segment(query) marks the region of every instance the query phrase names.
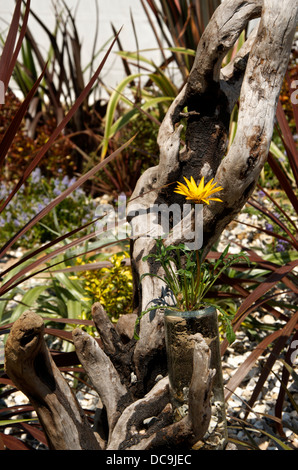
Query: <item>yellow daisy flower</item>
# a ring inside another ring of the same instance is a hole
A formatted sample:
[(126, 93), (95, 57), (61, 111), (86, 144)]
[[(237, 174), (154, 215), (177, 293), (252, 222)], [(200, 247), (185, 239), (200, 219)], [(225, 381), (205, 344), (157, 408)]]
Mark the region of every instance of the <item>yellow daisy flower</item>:
[(217, 183), (213, 183), (214, 177), (204, 186), (204, 178), (203, 176), (198, 186), (197, 185), (192, 175), (190, 181), (184, 177), (187, 184), (187, 186), (179, 182), (177, 188), (173, 191), (179, 194), (186, 196), (186, 199), (192, 201), (197, 204), (202, 203), (209, 204), (210, 201), (217, 201), (222, 202), (222, 200), (214, 197), (209, 197), (215, 193), (224, 189), (220, 186), (216, 187)]

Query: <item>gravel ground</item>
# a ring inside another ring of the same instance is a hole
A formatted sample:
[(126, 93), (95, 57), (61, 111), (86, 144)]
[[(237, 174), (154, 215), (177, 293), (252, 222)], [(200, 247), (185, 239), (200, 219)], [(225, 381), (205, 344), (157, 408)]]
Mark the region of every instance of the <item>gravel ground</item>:
[[(261, 355), (240, 385), (231, 396), (227, 402), (227, 416), (230, 424), (229, 431), (229, 436), (244, 442), (248, 442), (252, 438), (261, 450), (277, 450), (281, 449), (280, 445), (272, 438), (268, 438), (268, 434), (276, 437), (291, 447), (298, 449), (298, 418), (297, 413), (288, 398), (284, 403), (282, 416), (283, 428), (285, 435), (282, 439), (275, 429), (275, 421), (269, 417), (274, 417), (275, 405), (281, 386), (280, 381), (283, 364), (280, 360), (276, 361), (270, 374), (254, 404), (251, 413), (245, 419), (245, 405), (249, 400), (256, 385), (257, 381), (268, 357)], [(258, 343), (250, 340), (243, 332), (238, 332), (236, 341), (233, 344), (227, 351), (222, 361), (224, 383), (227, 384), (228, 380), (251, 353)], [(287, 387), (297, 404), (298, 402), (298, 388), (296, 384), (290, 381)], [(232, 426), (238, 424), (233, 418), (245, 420), (245, 429), (233, 429)]]

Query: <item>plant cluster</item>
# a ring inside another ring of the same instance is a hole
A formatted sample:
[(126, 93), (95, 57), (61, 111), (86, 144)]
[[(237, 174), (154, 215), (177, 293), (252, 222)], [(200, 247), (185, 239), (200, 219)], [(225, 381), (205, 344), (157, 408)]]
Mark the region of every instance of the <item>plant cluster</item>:
[[(52, 114), (47, 114), (46, 118), (42, 115), (36, 125), (35, 133), (32, 137), (28, 131), (26, 122), (31, 119), (28, 117), (23, 120), (12, 141), (5, 160), (5, 171), (1, 172), (0, 177), (0, 181), (4, 186), (7, 181), (11, 183), (16, 181), (21, 177), (33, 156), (45, 145), (57, 125), (55, 118)], [(48, 177), (55, 176), (59, 176), (58, 169), (64, 173), (71, 175), (77, 170), (74, 159), (72, 157), (72, 147), (66, 138), (62, 134), (51, 147), (48, 152), (46, 160), (40, 162), (40, 168), (42, 173)], [(5, 97), (5, 102), (1, 107), (0, 126), (1, 131), (0, 142), (1, 142), (10, 124), (13, 120), (15, 114), (21, 105), (21, 101), (16, 97), (12, 90), (9, 90)]]
[[(91, 306), (96, 302), (100, 302), (112, 321), (117, 321), (122, 314), (131, 313), (132, 305), (132, 292), (133, 284), (130, 266), (126, 266), (124, 263), (128, 256), (126, 253), (116, 253), (109, 258), (110, 265), (97, 270), (88, 270), (88, 266), (83, 272), (78, 271), (75, 276), (71, 278), (81, 280), (85, 294), (84, 300), (87, 300), (90, 304), (89, 314), (85, 315), (85, 319), (91, 319)], [(81, 258), (77, 258), (77, 265), (85, 265), (85, 261)]]
[[(20, 285), (36, 275), (49, 270), (48, 261), (52, 260), (51, 268), (61, 263), (61, 254), (81, 245), (94, 237), (93, 231), (83, 236), (78, 236), (81, 230), (86, 228), (92, 224), (92, 220), (83, 226), (79, 226), (71, 231), (60, 236), (55, 236), (53, 240), (37, 247), (25, 253), (21, 259), (12, 258), (12, 264), (4, 267), (1, 272), (0, 301), (0, 335), (6, 335), (9, 331), (10, 323), (16, 319), (22, 309), (33, 307), (35, 302), (48, 286), (44, 285), (28, 290), (21, 301), (16, 299), (18, 306), (9, 318), (5, 309), (8, 304), (20, 290)], [(115, 38), (109, 47), (102, 60), (86, 85), (70, 108), (65, 110), (65, 116), (60, 116), (53, 130), (45, 141), (27, 163), (17, 181), (13, 181), (13, 186), (9, 194), (2, 192), (0, 204), (0, 216), (3, 217), (7, 208), (11, 203), (15, 204), (20, 192), (25, 191), (26, 182), (39, 165), (45, 155), (57, 141), (66, 125), (70, 122), (93, 88), (115, 42)], [(52, 211), (57, 209), (58, 205), (76, 190), (83, 185), (130, 144), (131, 140), (124, 144), (107, 158), (105, 162), (98, 163), (86, 173), (73, 180), (64, 181), (63, 186), (53, 183), (52, 190), (60, 194), (48, 201), (38, 201), (43, 205), (25, 224), (21, 224), (0, 248), (0, 260), (4, 262), (11, 249)], [(30, 0), (26, 2), (22, 21), (22, 0), (17, 0), (9, 29), (0, 60), (0, 80), (4, 84), (6, 93), (26, 33), (28, 17), (30, 12)], [(34, 97), (46, 73), (47, 63), (19, 106), (15, 108), (11, 119), (2, 136), (0, 147), (0, 167), (4, 176), (7, 155), (25, 118), (29, 105)], [(22, 415), (20, 420), (14, 418), (27, 409), (8, 409), (2, 406), (0, 424), (1, 428), (0, 437), (0, 449), (32, 449), (30, 445), (15, 437), (2, 432), (8, 426), (7, 419), (10, 425), (24, 428), (39, 441), (46, 444), (46, 440), (39, 423), (34, 423), (27, 424)], [(11, 394), (15, 386), (6, 376), (1, 363), (0, 384), (10, 385), (9, 390), (1, 391), (1, 398)], [(48, 328), (46, 332), (70, 341), (68, 332), (59, 328)], [(64, 319), (60, 318), (55, 320), (61, 325)], [(0, 346), (1, 360), (2, 358), (2, 340)], [(75, 366), (76, 362), (72, 359), (70, 364)], [(67, 360), (67, 351), (62, 361)], [(55, 177), (59, 175), (59, 165)], [(72, 323), (78, 321), (72, 318)], [(11, 186), (9, 181), (6, 186)], [(28, 210), (26, 205), (23, 210)], [(65, 174), (61, 178), (61, 184)], [(84, 321), (78, 320), (79, 324)], [(78, 207), (76, 203), (75, 212)], [(17, 312), (18, 307), (22, 308)]]
[[(132, 193), (139, 178), (146, 169), (157, 164), (159, 151), (157, 143), (158, 124), (149, 120), (147, 116), (141, 113), (137, 113), (134, 118), (128, 121), (126, 125), (115, 133), (109, 141), (107, 148), (109, 152), (112, 152), (131, 137), (135, 136), (134, 142), (129, 148), (125, 150), (114, 160), (104, 167), (101, 178), (93, 182), (93, 192), (101, 194), (106, 194), (116, 198), (122, 193), (129, 197)], [(91, 153), (86, 167), (92, 165), (99, 156), (95, 153)], [(118, 112), (122, 109), (119, 104)], [(123, 113), (126, 113), (127, 109), (123, 109)]]
[[(151, 258), (161, 266), (164, 274), (160, 277), (166, 285), (174, 299), (174, 305), (166, 305), (164, 302), (159, 305), (154, 305), (141, 314), (142, 316), (149, 311), (158, 307), (187, 312), (199, 310), (209, 305), (213, 305), (219, 310), (227, 339), (231, 343), (236, 339), (231, 324), (232, 317), (213, 299), (217, 294), (211, 291), (212, 288), (220, 278), (222, 273), (228, 274), (229, 269), (234, 264), (242, 260), (249, 262), (248, 258), (243, 253), (237, 254), (228, 254), (229, 246), (221, 253), (217, 260), (213, 261), (209, 260), (202, 261), (202, 252), (190, 250), (183, 244), (165, 246), (162, 239), (156, 239), (156, 251), (145, 257), (144, 261)], [(144, 277), (151, 274), (148, 273), (141, 276)]]
[[(0, 244), (4, 245), (6, 241), (10, 239), (16, 231), (44, 209), (52, 200), (59, 196), (71, 185), (75, 183), (76, 178), (69, 178), (67, 175), (53, 178), (47, 178), (41, 174), (41, 170), (37, 167), (32, 173), (28, 179), (26, 185), (21, 187), (18, 193), (18, 197), (16, 201), (12, 201), (7, 205), (6, 210), (0, 215)], [(42, 221), (37, 224), (18, 241), (15, 246), (20, 246), (27, 249), (33, 248), (36, 244), (49, 242), (61, 234), (68, 233), (76, 228), (85, 224), (94, 218), (94, 214), (96, 201), (86, 194), (82, 188), (77, 188), (69, 197), (64, 199), (56, 208), (45, 216)], [(13, 188), (13, 183), (6, 186), (2, 186), (0, 192), (0, 200), (5, 200)]]

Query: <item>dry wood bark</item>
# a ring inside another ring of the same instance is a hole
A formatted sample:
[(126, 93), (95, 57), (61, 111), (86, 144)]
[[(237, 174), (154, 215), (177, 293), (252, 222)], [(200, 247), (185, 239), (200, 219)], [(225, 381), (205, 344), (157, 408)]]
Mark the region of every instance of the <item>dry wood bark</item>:
[[(184, 204), (183, 198), (173, 192), (173, 183), (193, 176), (197, 182), (203, 176), (208, 180), (214, 178), (224, 189), (221, 193), (222, 203), (214, 202), (203, 208), (203, 247), (207, 252), (226, 226), (241, 209), (254, 189), (259, 174), (266, 160), (271, 139), (277, 102), (288, 60), (298, 18), (297, 0), (224, 0), (214, 14), (199, 43), (194, 64), (187, 82), (171, 105), (159, 131), (160, 160), (158, 166), (148, 169), (139, 179), (128, 207), (128, 218), (132, 227), (131, 257), (134, 280), (134, 314), (138, 314), (157, 300), (170, 298), (161, 280), (147, 276), (140, 282), (141, 274), (159, 272), (160, 267), (142, 259), (154, 249), (154, 237), (161, 235), (163, 219), (150, 211), (153, 205)], [(29, 397), (37, 411), (52, 448), (68, 448), (149, 449), (161, 446), (189, 446), (202, 437), (208, 423), (209, 409), (208, 395), (212, 381), (212, 372), (209, 367), (208, 350), (202, 341), (198, 341), (194, 354), (194, 369), (189, 402), (189, 414), (179, 422), (173, 423), (169, 397), (162, 312), (156, 308), (140, 320), (139, 341), (133, 338), (131, 327), (127, 325), (125, 336), (110, 322), (101, 306), (97, 303), (93, 308), (93, 318), (103, 344), (102, 349), (95, 339), (77, 329), (72, 333), (77, 354), (99, 395), (106, 410), (109, 431), (107, 435), (96, 438), (79, 407), (49, 355), (42, 337), (42, 325), (38, 316), (25, 315), (14, 325), (6, 347), (6, 371), (20, 389)], [(260, 24), (247, 40), (231, 64), (221, 69), (222, 59), (234, 44), (250, 19), (261, 16)], [(183, 220), (181, 235), (178, 239), (169, 234), (165, 243), (177, 243), (187, 240), (196, 227), (192, 210)], [(231, 113), (237, 100), (240, 104), (237, 133), (231, 146), (227, 152), (227, 139)], [(184, 120), (186, 120), (185, 144), (180, 140)], [(143, 234), (145, 226), (149, 224), (148, 232)]]
[(100, 449), (100, 445), (89, 425), (86, 417), (70, 388), (52, 359), (44, 340), (44, 324), (42, 318), (34, 313), (29, 312), (23, 314), (13, 325), (5, 347), (5, 368), (7, 373), (17, 387), (26, 395), (37, 412), (40, 421), (45, 431), (50, 450), (85, 450)]

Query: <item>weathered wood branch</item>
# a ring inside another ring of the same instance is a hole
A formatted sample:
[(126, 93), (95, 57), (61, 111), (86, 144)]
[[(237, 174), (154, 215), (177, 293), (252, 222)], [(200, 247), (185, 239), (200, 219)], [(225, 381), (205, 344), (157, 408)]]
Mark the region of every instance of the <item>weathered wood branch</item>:
[[(276, 105), (287, 64), (298, 18), (297, 2), (290, 0), (282, 3), (277, 0), (253, 1), (225, 0), (216, 11), (205, 31), (198, 46), (196, 57), (189, 79), (170, 107), (159, 131), (160, 163), (142, 175), (137, 184), (128, 207), (128, 217), (132, 227), (131, 259), (134, 275), (136, 312), (140, 313), (158, 301), (171, 301), (161, 280), (147, 276), (140, 282), (143, 273), (163, 274), (159, 265), (142, 259), (154, 249), (155, 244), (154, 237), (162, 236), (164, 232), (162, 216), (151, 210), (152, 206), (179, 204), (180, 208), (186, 200), (173, 192), (173, 183), (193, 176), (197, 182), (204, 176), (207, 181), (213, 177), (224, 189), (220, 195), (223, 203), (214, 202), (203, 208), (203, 248), (207, 253), (227, 225), (241, 209), (253, 191), (260, 172), (266, 160), (272, 134)], [(136, 346), (134, 356), (137, 362), (154, 370), (157, 354), (164, 348), (162, 313), (158, 310), (145, 314), (140, 323), (140, 340)], [(231, 64), (220, 70), (223, 57), (233, 45), (249, 20), (261, 16), (260, 24), (249, 37)], [(181, 237), (177, 238), (178, 230), (171, 232), (165, 240), (166, 245), (189, 241), (189, 234), (196, 231), (193, 211), (181, 219)], [(231, 113), (238, 99), (240, 105), (237, 134), (227, 154), (227, 142)], [(185, 145), (181, 148), (181, 120), (184, 108), (187, 108), (186, 138)], [(142, 381), (142, 367), (137, 373)]]
[(192, 378), (189, 391), (189, 408), (188, 415), (189, 419), (192, 424), (192, 429), (194, 434), (195, 442), (203, 438), (209, 426), (211, 415), (211, 408), (210, 401), (213, 382), (216, 370), (210, 368), (211, 358), (211, 352), (202, 335), (198, 333), (194, 336), (194, 362)]
[(50, 449), (57, 450), (100, 450), (101, 448), (82, 409), (67, 383), (52, 359), (44, 340), (44, 324), (42, 318), (34, 313), (29, 312), (23, 314), (13, 325), (5, 347), (5, 371), (14, 383), (29, 399), (37, 414), (45, 432)]
[(148, 436), (139, 432), (144, 428), (144, 420), (151, 417), (158, 416), (162, 411), (169, 401), (168, 388), (168, 379), (166, 378), (159, 381), (145, 397), (134, 402), (124, 410), (113, 431), (108, 447), (109, 450), (124, 449), (134, 449), (139, 448), (138, 444), (144, 439), (148, 440)]
[[(172, 192), (172, 186), (168, 191), (160, 187), (183, 177), (193, 176), (197, 181), (203, 176), (208, 179), (215, 177), (226, 190), (220, 195), (224, 197), (224, 205), (214, 203), (204, 210), (204, 245), (209, 247), (247, 200), (266, 158), (271, 139), (276, 105), (287, 64), (297, 22), (297, 3), (292, 0), (287, 0), (285, 4), (277, 1), (265, 1), (263, 10), (263, 1), (240, 1), (226, 0), (216, 11), (205, 31), (198, 46), (196, 57), (188, 82), (172, 104), (160, 128), (158, 140), (160, 147), (160, 164), (144, 173), (137, 184), (128, 213), (139, 213), (132, 219), (134, 231), (141, 239), (142, 228), (146, 227), (144, 220), (147, 216), (148, 208), (154, 204), (181, 202)], [(232, 66), (228, 66), (226, 70), (219, 70), (223, 57), (233, 45), (241, 32), (251, 18), (259, 15), (263, 11), (259, 27), (246, 42)], [(241, 84), (240, 111), (237, 135), (228, 155), (224, 158), (231, 111), (239, 95)], [(186, 147), (180, 152), (180, 140), (181, 126), (175, 127), (180, 120), (181, 111), (186, 105), (190, 111), (186, 131)], [(156, 217), (154, 223), (149, 225), (150, 229), (148, 236), (152, 237), (152, 232), (162, 234)], [(255, 118), (261, 120), (257, 125)], [(234, 170), (230, 176), (231, 165)], [(257, 126), (261, 132), (256, 132)]]
[(211, 208), (205, 208), (204, 215), (204, 233), (206, 237), (206, 247), (210, 248), (216, 239), (225, 227), (240, 210), (248, 199), (254, 189), (260, 173), (266, 161), (272, 136), (276, 108), (283, 79), (286, 69), (298, 19), (298, 9), (297, 2), (289, 1), (282, 2), (264, 0), (264, 7), (256, 38), (251, 49), (241, 89), (238, 119), (236, 136), (228, 153), (221, 162), (215, 174), (216, 179), (225, 189), (220, 193), (224, 203), (220, 208), (217, 203)]
[(74, 343), (78, 357), (106, 409), (110, 431), (111, 433), (124, 407), (128, 392), (126, 388), (121, 382), (120, 378), (116, 370), (111, 361), (100, 347), (95, 339), (78, 328), (73, 331), (73, 337)]
[[(144, 272), (160, 274), (159, 266), (141, 260), (154, 249), (153, 237), (164, 232), (160, 217), (150, 211), (153, 205), (170, 204), (177, 203), (181, 207), (185, 199), (174, 193), (172, 184), (192, 175), (197, 182), (203, 176), (208, 180), (213, 177), (224, 189), (220, 195), (223, 203), (214, 202), (203, 208), (203, 248), (208, 251), (227, 225), (241, 209), (253, 191), (260, 172), (266, 160), (271, 139), (277, 101), (288, 61), (297, 22), (298, 6), (294, 0), (278, 1), (243, 1), (225, 0), (218, 8), (209, 23), (198, 46), (195, 62), (188, 81), (172, 104), (159, 130), (160, 164), (143, 174), (137, 184), (128, 207), (128, 217), (131, 223), (133, 237), (131, 252), (136, 286), (136, 298), (135, 303), (139, 313), (151, 304), (153, 299), (161, 299), (163, 295), (163, 283), (155, 278), (146, 277), (140, 284), (139, 279)], [(224, 55), (235, 42), (250, 19), (261, 14), (260, 25), (251, 37), (247, 40), (234, 63), (226, 69), (219, 70)], [(193, 214), (189, 213), (184, 219), (180, 238), (175, 231), (164, 242), (170, 244), (188, 240), (189, 233), (195, 231)], [(231, 110), (239, 97), (240, 106), (236, 137), (227, 154), (227, 140)], [(180, 149), (180, 114), (185, 107), (191, 112), (187, 120), (185, 148)], [(154, 334), (155, 323), (146, 316), (142, 320), (144, 327), (144, 334), (137, 346), (136, 352), (145, 347), (147, 334)], [(230, 92), (234, 85), (234, 93)]]

